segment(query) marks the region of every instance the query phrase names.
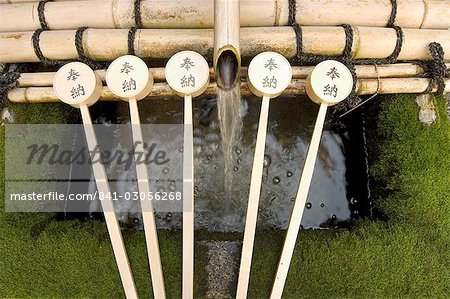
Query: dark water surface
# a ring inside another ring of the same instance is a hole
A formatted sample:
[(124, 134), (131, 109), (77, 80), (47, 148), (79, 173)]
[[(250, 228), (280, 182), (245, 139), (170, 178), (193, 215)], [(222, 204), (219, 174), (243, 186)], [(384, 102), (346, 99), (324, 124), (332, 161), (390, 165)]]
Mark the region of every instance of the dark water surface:
[[(215, 98), (194, 99), (194, 144), (195, 166), (195, 198), (196, 228), (219, 232), (230, 232), (243, 231), (247, 204), (253, 158), (261, 100), (255, 97), (247, 97), (242, 100), (243, 120), (242, 144), (233, 149), (233, 186), (225, 187), (224, 159)], [(302, 222), (303, 228), (326, 228), (347, 227), (351, 222), (352, 218), (367, 215), (368, 210), (363, 128), (360, 117), (350, 117), (343, 126), (326, 125), (323, 135), (310, 191)], [(318, 110), (318, 106), (305, 97), (281, 97), (271, 101), (268, 130), (265, 153), (264, 170), (258, 217), (258, 229), (285, 229), (288, 224), (304, 161)], [(140, 116), (143, 123), (168, 124), (183, 123), (183, 100), (158, 99), (139, 101)], [(116, 103), (116, 109), (111, 110), (111, 103), (99, 103), (91, 108), (92, 115), (97, 122), (112, 122), (125, 123), (129, 122), (128, 103)], [(119, 217), (121, 221), (133, 227), (142, 228), (142, 221), (136, 207), (125, 204), (118, 203)], [(157, 213), (157, 222), (160, 228), (181, 228), (181, 213)], [(111, 182), (112, 188), (123, 189), (128, 188), (124, 182)], [(226, 197), (226, 189), (231, 190), (232, 197)], [(168, 171), (179, 172), (179, 168)]]

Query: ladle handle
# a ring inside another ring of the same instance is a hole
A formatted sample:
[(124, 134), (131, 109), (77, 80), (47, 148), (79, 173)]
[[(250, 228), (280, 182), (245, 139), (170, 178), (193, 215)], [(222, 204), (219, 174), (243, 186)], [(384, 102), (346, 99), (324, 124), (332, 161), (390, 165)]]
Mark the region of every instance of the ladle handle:
[(249, 196), (244, 234), (238, 282), (236, 298), (239, 299), (243, 299), (247, 297), (248, 287), (250, 272), (257, 218), (263, 169), (265, 144), (266, 140), (269, 108), (270, 98), (264, 95), (262, 102), (255, 150), (251, 179)]
[(321, 103), (311, 140), (308, 150), (296, 196), (285, 241), (283, 248), (270, 298), (273, 299), (277, 299), (281, 298), (286, 280), (292, 256), (295, 248), (297, 237), (301, 222), (313, 174), (324, 124), (328, 105)]
[(132, 127), (132, 134), (134, 146), (136, 170), (138, 183), (139, 195), (144, 194), (146, 198), (140, 198), (144, 228), (146, 239), (147, 250), (150, 267), (152, 284), (154, 297), (163, 299), (166, 297), (164, 284), (164, 280), (162, 268), (158, 238), (152, 202), (147, 198), (150, 193), (149, 176), (147, 166), (143, 161), (145, 158), (146, 152), (144, 148), (144, 142), (139, 114), (137, 103), (136, 99), (129, 99), (130, 116)]
[(193, 299), (194, 256), (194, 169), (193, 144), (192, 109), (192, 97), (188, 95), (184, 97), (184, 133), (183, 156), (183, 245), (182, 280), (182, 299)]
[[(93, 172), (99, 194), (105, 194), (104, 198), (100, 200), (102, 207), (114, 254), (125, 293), (126, 297), (130, 299), (138, 298), (136, 289), (122, 236), (116, 215), (114, 210), (114, 206), (110, 196), (110, 190), (105, 168), (101, 163), (97, 162), (98, 163), (92, 163)], [(100, 152), (95, 150), (98, 144), (87, 105), (81, 105), (80, 109), (84, 126), (87, 144), (89, 151), (95, 154), (91, 157), (91, 161), (97, 161), (100, 157)]]

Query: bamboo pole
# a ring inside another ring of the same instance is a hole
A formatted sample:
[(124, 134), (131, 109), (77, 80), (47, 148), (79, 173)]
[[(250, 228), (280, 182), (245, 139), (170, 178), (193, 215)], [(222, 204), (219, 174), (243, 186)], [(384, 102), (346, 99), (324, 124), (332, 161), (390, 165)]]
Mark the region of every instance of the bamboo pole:
[[(97, 150), (98, 144), (97, 139), (90, 115), (88, 106), (95, 104), (99, 98), (102, 90), (102, 85), (100, 80), (87, 65), (77, 62), (73, 62), (62, 67), (58, 71), (55, 77), (53, 89), (55, 93), (62, 102), (79, 109), (81, 114), (85, 138), (89, 151), (89, 161), (98, 161), (101, 155)], [(106, 172), (105, 167), (102, 163), (91, 163), (92, 171), (98, 192), (94, 197), (100, 200), (110, 240), (125, 295), (127, 299), (131, 299), (138, 298), (136, 287), (123, 240), (120, 228), (115, 211), (113, 201), (108, 196), (110, 189)], [(67, 81), (67, 74), (70, 69), (70, 75), (75, 74), (78, 85), (83, 91), (76, 97), (72, 97), (69, 91), (74, 88), (72, 84)], [(85, 90), (81, 85), (88, 86)]]
[(311, 139), (302, 172), (291, 216), (290, 221), (285, 240), (274, 283), (271, 294), (270, 299), (281, 299), (284, 287), (291, 261), (292, 255), (294, 251), (304, 209), (314, 172), (314, 168), (317, 157), (328, 106), (326, 103), (321, 103)]
[(194, 169), (193, 138), (193, 129), (192, 96), (190, 95), (184, 95), (184, 132), (183, 155), (183, 231), (182, 270), (182, 298), (187, 299), (193, 299), (194, 283), (194, 232), (195, 217), (194, 204)]
[[(377, 65), (378, 73), (374, 65), (359, 65), (355, 66), (357, 77), (360, 79), (377, 78), (378, 76), (381, 78), (396, 78), (413, 77), (424, 73), (424, 70), (418, 65), (410, 63), (397, 63), (399, 64)], [(22, 73), (19, 79), (18, 87), (41, 87), (52, 86), (55, 73), (53, 72), (42, 72), (38, 73)], [(307, 66), (297, 67), (295, 65), (292, 69), (292, 74), (294, 79), (305, 79), (314, 67), (312, 66)], [(165, 75), (164, 68), (150, 68), (149, 70), (153, 76), (155, 82), (165, 82)], [(104, 83), (105, 81), (106, 70), (97, 70), (96, 72)], [(242, 67), (240, 77), (244, 79), (247, 77), (247, 67)], [(210, 77), (214, 79), (214, 73), (212, 68), (210, 68)], [(447, 68), (450, 68), (450, 63), (446, 63)]]
[[(135, 25), (134, 16), (134, 0), (72, 1), (66, 0), (46, 3), (45, 8), (45, 19), (51, 29), (75, 29), (81, 26), (86, 26), (94, 28), (129, 28)], [(342, 0), (338, 1), (320, 0), (297, 0), (297, 7), (296, 20), (300, 25), (311, 26), (336, 26), (344, 23), (363, 26), (386, 27), (391, 13), (392, 5), (390, 0)], [(175, 1), (143, 0), (141, 4), (141, 17), (144, 28), (213, 28), (214, 22), (214, 6), (212, 0), (179, 0)], [(446, 0), (397, 0), (396, 25), (407, 28), (449, 29), (450, 25), (450, 2)], [(241, 13), (240, 22), (242, 27), (288, 26), (289, 6), (289, 0), (242, 0), (240, 5)], [(0, 0), (0, 3), (15, 3), (13, 4), (0, 4), (0, 31), (26, 31), (40, 28), (36, 1), (24, 0)]]
[[(193, 50), (210, 59), (213, 55), (213, 31), (209, 29), (144, 29), (137, 31), (135, 42), (136, 55), (145, 58), (167, 58), (182, 50)], [(293, 58), (296, 54), (296, 39), (294, 31), (291, 27), (255, 27), (241, 29), (241, 54), (245, 57), (252, 57), (264, 51), (278, 52), (287, 58)], [(102, 61), (109, 61), (126, 54), (127, 50), (128, 29), (87, 29), (83, 36), (83, 46), (86, 56), (92, 59)], [(362, 27), (354, 27), (354, 43), (352, 51), (354, 58), (384, 58), (389, 56), (395, 48), (397, 38), (395, 30), (390, 28)], [(404, 29), (404, 41), (398, 59), (403, 60), (431, 59), (428, 49), (428, 45), (432, 40), (441, 44), (445, 52), (445, 60), (450, 62), (450, 30)], [(345, 33), (343, 27), (322, 27), (308, 26), (303, 28), (303, 53), (332, 56), (341, 55), (345, 46)], [(38, 62), (39, 60), (35, 53), (31, 42), (32, 32), (17, 32), (15, 33), (0, 33), (0, 62), (7, 63)], [(50, 59), (73, 60), (78, 58), (75, 43), (75, 31), (63, 31), (44, 31), (40, 37), (40, 47), (44, 56)]]
[[(229, 89), (236, 85), (239, 79), (239, 70), (241, 65), (240, 36), (240, 24), (239, 20), (240, 16), (240, 0), (214, 0), (214, 52), (213, 65), (218, 85), (221, 88)], [(229, 63), (223, 63), (228, 59)]]
[[(272, 290), (270, 299), (281, 299), (295, 246), (300, 225), (314, 172), (314, 167), (316, 162), (323, 129), (325, 122), (327, 111), (329, 106), (335, 105), (346, 99), (351, 92), (354, 78), (350, 71), (346, 66), (339, 62), (328, 60), (318, 64), (306, 79), (306, 92), (310, 100), (320, 105), (312, 135), (305, 159), (301, 176), (297, 190), (287, 231)], [(334, 86), (336, 89), (333, 95), (328, 94), (323, 91), (323, 84), (327, 83), (332, 84), (327, 77), (329, 73), (323, 71), (328, 69), (338, 70), (340, 74), (339, 79)], [(339, 90), (335, 87), (339, 85)]]
[[(102, 208), (110, 239), (119, 272), (126, 298), (129, 299), (133, 299), (138, 298), (137, 292), (125, 246), (116, 214), (114, 210), (113, 201), (108, 199), (101, 201)], [(86, 137), (86, 141), (90, 152), (94, 152), (96, 147), (98, 144), (95, 132), (87, 105), (83, 103), (80, 107)], [(109, 194), (111, 193), (105, 169), (105, 167), (99, 163), (92, 164), (92, 168), (97, 188), (101, 194)], [(97, 159), (99, 154), (93, 154), (96, 155), (91, 158), (92, 160)]]
[[(106, 73), (106, 82), (112, 92), (124, 100), (128, 102), (131, 124), (131, 129), (136, 175), (143, 221), (148, 260), (150, 268), (151, 280), (154, 298), (166, 299), (166, 297), (163, 274), (157, 230), (154, 213), (153, 204), (150, 197), (150, 181), (147, 164), (142, 162), (141, 155), (146, 152), (139, 113), (137, 101), (147, 96), (153, 85), (153, 78), (149, 72), (145, 62), (136, 56), (126, 55), (118, 58), (110, 64)], [(126, 92), (121, 88), (123, 79), (135, 77), (135, 89), (130, 93)], [(128, 64), (130, 66), (125, 75), (127, 77), (122, 77), (124, 66)]]
[[(378, 94), (415, 93), (421, 93), (428, 87), (429, 79), (425, 78), (381, 78), (379, 84)], [(25, 88), (17, 88), (9, 91), (8, 98), (11, 102), (18, 103), (33, 103), (60, 102), (54, 93), (52, 87), (29, 87)], [(175, 98), (179, 97), (174, 92), (167, 83), (155, 83), (152, 89), (147, 100), (158, 98)], [(369, 95), (377, 92), (378, 79), (357, 79), (357, 93), (360, 95)], [(289, 86), (282, 94), (298, 95), (305, 94), (305, 79), (294, 79)], [(107, 87), (103, 87), (100, 101), (122, 101), (117, 96), (113, 95)], [(217, 90), (217, 85), (211, 82), (203, 95), (215, 95)], [(251, 93), (246, 82), (241, 82), (241, 94), (248, 97)], [(446, 85), (445, 92), (450, 92), (450, 79), (446, 79), (445, 82)], [(432, 92), (436, 91), (435, 87)]]

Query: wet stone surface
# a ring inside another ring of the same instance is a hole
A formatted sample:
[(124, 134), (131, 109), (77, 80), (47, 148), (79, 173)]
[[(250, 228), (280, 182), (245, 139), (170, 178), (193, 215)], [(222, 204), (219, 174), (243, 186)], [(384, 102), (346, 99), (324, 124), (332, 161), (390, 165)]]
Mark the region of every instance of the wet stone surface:
[(206, 297), (213, 299), (225, 299), (232, 298), (231, 294), (237, 280), (240, 252), (240, 242), (224, 241), (203, 241), (199, 244), (207, 248), (207, 255), (208, 261), (205, 270), (207, 273), (207, 288)]
[(432, 98), (430, 94), (421, 94), (416, 97), (416, 102), (420, 108), (419, 113), (419, 119), (422, 124), (429, 125), (433, 124), (436, 120), (436, 113), (434, 105), (432, 101)]

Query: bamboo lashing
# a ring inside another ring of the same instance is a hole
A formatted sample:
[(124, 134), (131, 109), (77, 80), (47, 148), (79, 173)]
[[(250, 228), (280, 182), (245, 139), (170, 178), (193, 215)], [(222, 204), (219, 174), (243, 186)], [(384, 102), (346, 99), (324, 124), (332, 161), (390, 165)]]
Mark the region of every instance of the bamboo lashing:
[[(411, 63), (399, 63), (395, 64), (378, 65), (376, 70), (374, 65), (359, 65), (355, 66), (356, 74), (359, 79), (379, 78), (393, 78), (412, 77), (423, 74), (424, 72), (423, 68), (418, 65)], [(18, 87), (41, 87), (52, 86), (55, 73), (53, 72), (42, 72), (38, 73), (21, 73), (18, 83)], [(305, 79), (314, 67), (312, 66), (292, 66), (292, 79)], [(159, 67), (149, 69), (155, 82), (165, 82), (166, 78), (164, 68)], [(94, 71), (101, 79), (104, 83), (105, 80), (106, 70), (98, 70)], [(245, 79), (247, 76), (247, 67), (242, 67), (240, 77)], [(210, 68), (210, 77), (214, 79), (214, 73), (212, 68)], [(450, 63), (446, 63), (447, 68), (450, 68)]]
[[(170, 57), (180, 50), (190, 50), (195, 51), (211, 60), (213, 52), (213, 29), (143, 29), (137, 31), (134, 43), (137, 56), (145, 58), (166, 58)], [(297, 54), (296, 37), (294, 30), (290, 27), (255, 27), (241, 29), (241, 54), (245, 57), (252, 57), (264, 51), (271, 51), (279, 53), (289, 59)], [(110, 61), (120, 56), (128, 54), (128, 30), (122, 29), (88, 29), (84, 33), (82, 42), (85, 54), (89, 58), (100, 61)], [(397, 35), (395, 30), (391, 28), (361, 27), (354, 27), (354, 40), (352, 54), (355, 59), (370, 58), (384, 58), (389, 56), (396, 47)], [(426, 60), (431, 59), (428, 49), (428, 44), (432, 41), (440, 43), (445, 51), (445, 60), (450, 61), (450, 30), (414, 29), (403, 29), (404, 41), (397, 60)], [(303, 53), (317, 55), (334, 56), (341, 55), (345, 47), (346, 36), (343, 27), (322, 27), (309, 26), (302, 27), (303, 35)], [(31, 40), (33, 32), (17, 32), (13, 33), (0, 33), (0, 62), (8, 63), (39, 62), (32, 45)], [(45, 57), (56, 60), (74, 60), (78, 58), (78, 53), (75, 46), (75, 30), (67, 31), (44, 31), (40, 37), (40, 48)]]
[[(105, 0), (101, 1), (91, 1), (49, 2), (45, 4), (45, 19), (50, 29), (62, 30), (73, 29), (84, 26), (95, 28), (128, 28), (135, 26), (134, 13), (134, 0)], [(297, 0), (296, 20), (300, 25), (309, 26), (336, 26), (344, 23), (354, 25), (380, 27), (386, 27), (392, 12), (392, 5), (390, 0), (341, 0), (337, 1), (321, 0)], [(142, 0), (140, 4), (141, 17), (143, 28), (213, 28), (214, 22), (214, 0), (180, 0), (176, 1)], [(397, 0), (395, 24), (404, 28), (448, 29), (450, 25), (450, 2), (446, 0)], [(241, 27), (251, 27), (284, 26), (288, 25), (289, 7), (289, 0), (242, 0), (240, 6), (241, 15), (240, 19)], [(37, 3), (23, 0), (0, 0), (0, 3), (17, 3), (15, 4), (0, 4), (0, 31), (4, 32), (13, 31), (26, 31), (41, 28), (38, 16)]]
[[(360, 95), (370, 95), (375, 93), (382, 94), (409, 93), (420, 93), (426, 90), (430, 82), (428, 78), (380, 78), (378, 87), (378, 79), (358, 79), (356, 92)], [(8, 92), (8, 98), (11, 102), (20, 103), (35, 103), (60, 102), (53, 91), (52, 87), (28, 87), (26, 88), (17, 88)], [(155, 98), (174, 98), (179, 96), (165, 83), (155, 83), (149, 95), (145, 100), (151, 100)], [(298, 95), (305, 94), (305, 79), (294, 79), (282, 94)], [(119, 101), (120, 99), (111, 93), (107, 87), (104, 86), (100, 97), (100, 101)], [(214, 82), (209, 84), (203, 95), (216, 95), (217, 90), (217, 86)], [(241, 82), (241, 94), (248, 97), (251, 93), (246, 82)], [(445, 79), (445, 92), (450, 92), (450, 79)], [(431, 92), (436, 92), (436, 87)]]
[[(145, 98), (150, 91), (153, 84), (153, 80), (144, 61), (135, 56), (126, 55), (118, 58), (112, 62), (107, 71), (106, 76), (106, 81), (113, 93), (129, 103), (132, 135), (132, 139), (134, 147), (136, 173), (139, 195), (143, 194), (147, 195), (140, 199), (147, 251), (154, 297), (164, 299), (166, 298), (163, 273), (156, 225), (152, 201), (147, 197), (151, 190), (148, 171), (146, 163), (139, 162), (141, 154), (146, 152), (144, 148), (144, 141), (138, 108), (137, 101)], [(135, 82), (136, 90), (125, 90), (121, 88), (123, 80), (129, 80), (132, 76)], [(126, 72), (123, 72), (123, 68), (129, 66)]]

